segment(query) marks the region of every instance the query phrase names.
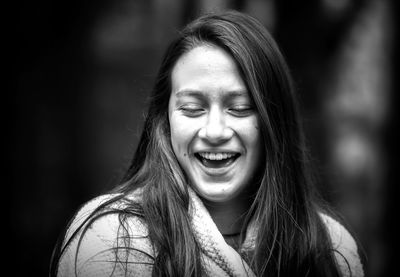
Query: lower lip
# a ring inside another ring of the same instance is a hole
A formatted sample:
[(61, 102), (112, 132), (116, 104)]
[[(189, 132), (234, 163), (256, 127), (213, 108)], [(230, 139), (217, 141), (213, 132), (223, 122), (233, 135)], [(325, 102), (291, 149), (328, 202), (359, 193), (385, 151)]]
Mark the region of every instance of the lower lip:
[(200, 165), (200, 166), (205, 173), (212, 176), (219, 176), (224, 175), (228, 172), (229, 172), (231, 168), (235, 166), (235, 165), (241, 157), (239, 155), (234, 161), (230, 163), (226, 166), (218, 167), (208, 167), (203, 164), (198, 158), (194, 157), (196, 160)]

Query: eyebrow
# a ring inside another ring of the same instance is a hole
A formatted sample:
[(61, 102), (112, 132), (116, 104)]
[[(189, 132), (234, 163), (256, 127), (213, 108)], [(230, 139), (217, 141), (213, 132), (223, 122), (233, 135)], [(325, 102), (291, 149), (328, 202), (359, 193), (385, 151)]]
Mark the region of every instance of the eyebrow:
[[(178, 98), (181, 97), (187, 96), (202, 97), (206, 97), (207, 95), (207, 93), (201, 90), (184, 89), (179, 91), (178, 91), (175, 93)], [(248, 94), (246, 90), (233, 90), (231, 91), (224, 91), (223, 94), (226, 95), (239, 97), (242, 96), (248, 96)]]

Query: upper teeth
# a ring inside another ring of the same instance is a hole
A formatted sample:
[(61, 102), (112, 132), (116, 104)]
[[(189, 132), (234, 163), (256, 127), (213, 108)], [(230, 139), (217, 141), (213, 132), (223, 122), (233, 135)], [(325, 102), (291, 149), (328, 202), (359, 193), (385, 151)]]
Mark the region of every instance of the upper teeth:
[(226, 159), (230, 158), (236, 154), (232, 153), (216, 153), (204, 152), (200, 152), (199, 155), (204, 158), (206, 159), (213, 160), (219, 160)]

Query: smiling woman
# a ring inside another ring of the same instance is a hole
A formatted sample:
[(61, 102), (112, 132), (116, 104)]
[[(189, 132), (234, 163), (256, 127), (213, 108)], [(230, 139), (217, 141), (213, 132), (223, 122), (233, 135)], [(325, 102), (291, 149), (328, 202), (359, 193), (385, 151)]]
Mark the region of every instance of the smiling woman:
[(364, 276), (355, 241), (349, 233), (318, 201), (313, 192), (313, 185), (309, 176), (301, 125), (289, 70), (274, 40), (261, 24), (248, 16), (235, 11), (203, 16), (189, 24), (170, 45), (164, 57), (153, 92), (142, 136), (130, 167), (122, 183), (109, 194), (100, 196), (86, 204), (75, 215), (54, 252), (51, 271), (53, 276), (301, 276)]
[[(234, 201), (237, 196), (244, 196), (243, 191), (248, 185), (260, 182), (252, 179), (256, 176), (256, 172), (259, 168), (261, 156), (261, 135), (258, 129), (258, 118), (247, 92), (246, 86), (232, 57), (220, 47), (209, 45), (200, 45), (189, 51), (179, 59), (173, 69), (171, 78), (172, 88), (169, 103), (169, 117), (172, 147), (180, 165), (184, 171), (192, 188), (204, 199), (213, 202), (228, 202), (234, 205), (243, 205), (242, 213), (237, 216), (244, 214), (249, 208), (251, 201)], [(212, 208), (208, 207), (209, 213), (213, 214)], [(230, 209), (229, 205), (225, 205), (225, 210)]]

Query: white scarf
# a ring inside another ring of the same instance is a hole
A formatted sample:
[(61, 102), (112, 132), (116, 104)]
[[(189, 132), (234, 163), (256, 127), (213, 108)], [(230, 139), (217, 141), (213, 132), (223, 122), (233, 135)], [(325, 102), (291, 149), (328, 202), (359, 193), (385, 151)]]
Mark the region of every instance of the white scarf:
[[(203, 265), (208, 276), (255, 276), (251, 269), (241, 257), (238, 252), (226, 243), (224, 239), (201, 200), (191, 188), (189, 188), (190, 204), (189, 213), (193, 232), (200, 246), (203, 260)], [(248, 228), (245, 241), (242, 248), (254, 247), (254, 236), (255, 228)]]

